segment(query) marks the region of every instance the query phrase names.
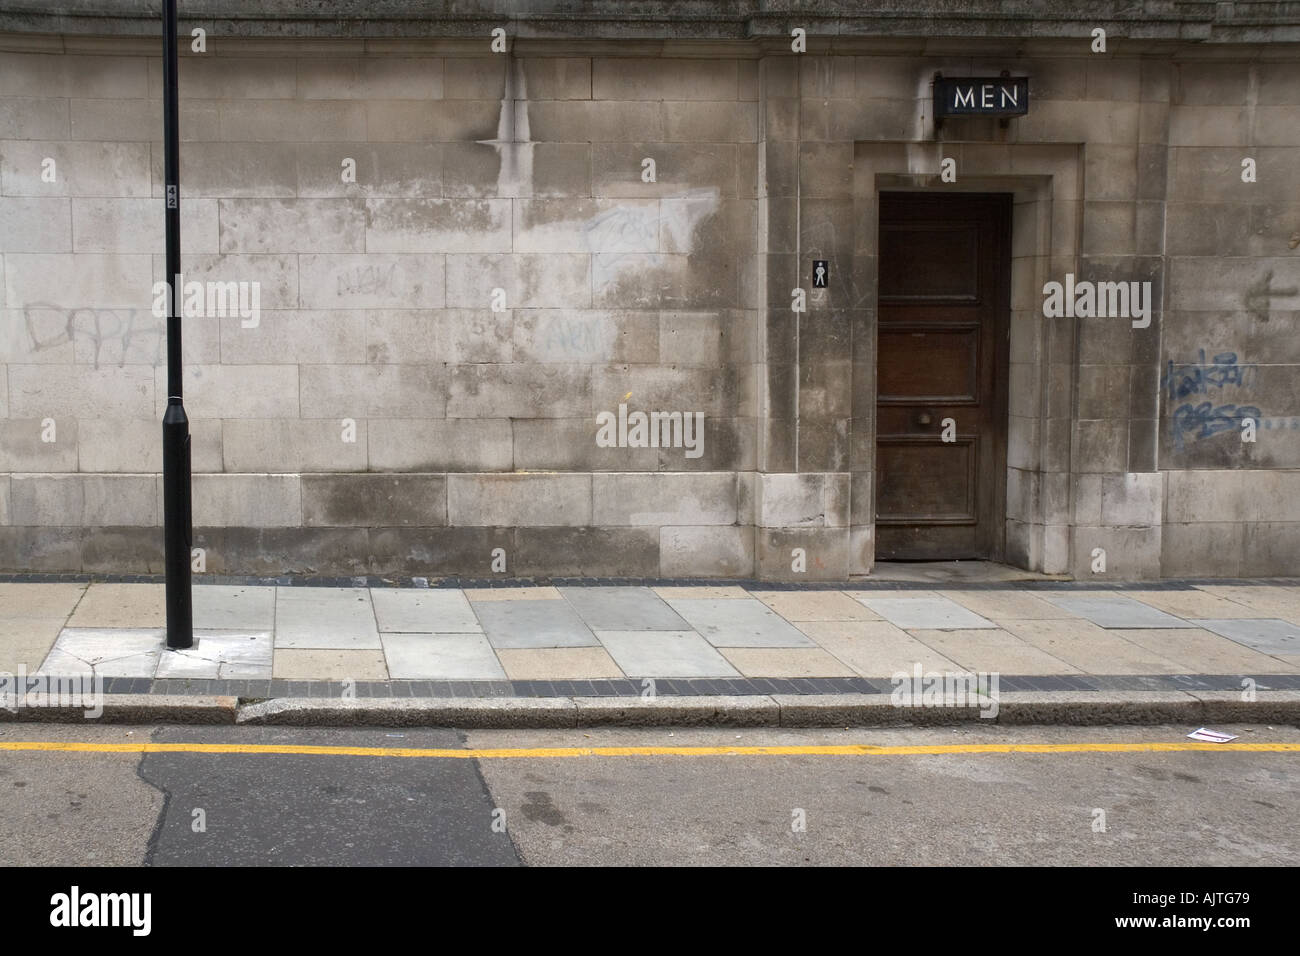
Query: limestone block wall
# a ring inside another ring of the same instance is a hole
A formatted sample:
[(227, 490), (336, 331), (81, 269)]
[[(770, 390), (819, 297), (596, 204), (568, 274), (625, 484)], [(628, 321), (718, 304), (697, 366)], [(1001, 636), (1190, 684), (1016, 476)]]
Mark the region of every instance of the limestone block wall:
[[(221, 55), (181, 57), (183, 267), (186, 281), (258, 283), (260, 314), (185, 319), (185, 399), (192, 423), (196, 538), (210, 572), (467, 573), (570, 574), (656, 576), (752, 574), (759, 351), (754, 253), (757, 230), (757, 69), (753, 60), (503, 56), (466, 41), (461, 55), (263, 55), (223, 42)], [(0, 333), (0, 561), (6, 569), (155, 571), (161, 568), (160, 416), (166, 401), (164, 320), (153, 316), (151, 287), (162, 275), (161, 62), (141, 40), (137, 55), (0, 54), (0, 211), (4, 297)], [(702, 422), (702, 434), (675, 436), (678, 448), (597, 441), (597, 415), (676, 412)]]
[[(769, 312), (768, 339), (800, 357), (795, 371), (769, 360), (768, 462), (797, 461), (797, 470), (851, 470), (850, 572), (869, 572), (872, 559), (876, 263), (875, 196), (882, 189), (970, 189), (1014, 193), (1007, 489), (1007, 558), (1019, 566), (1082, 577), (1152, 578), (1167, 575), (1295, 574), (1300, 568), (1300, 527), (1287, 490), (1300, 452), (1296, 306), (1300, 301), (1299, 165), (1300, 72), (1285, 47), (1262, 55), (1133, 53), (1100, 57), (1061, 45), (1052, 56), (826, 56), (763, 64), (764, 154), (768, 172), (768, 243), (769, 297), (778, 305), (813, 257), (853, 263), (852, 279), (811, 298), (808, 316), (792, 328), (777, 308)], [(936, 134), (929, 123), (931, 76), (992, 74), (1003, 69), (1030, 77), (1031, 112), (1003, 126), (985, 119), (951, 120)], [(1046, 318), (1042, 309), (1044, 280), (1063, 281), (1068, 272), (1079, 282), (1150, 283), (1150, 323), (1135, 328), (1131, 317)], [(957, 183), (945, 187), (938, 176), (942, 158), (957, 162)], [(1242, 442), (1243, 407), (1258, 421), (1256, 442)], [(774, 180), (772, 170), (792, 168), (794, 175)], [(1256, 175), (1242, 181), (1246, 157)]]
[[(1294, 574), (1300, 566), (1300, 133), (1300, 68), (1293, 44), (1137, 42), (1091, 56), (1084, 34), (1030, 42), (818, 40), (796, 58), (781, 34), (774, 42), (534, 41), (520, 53), (489, 55), (483, 41), (222, 40), (209, 55), (181, 57), (182, 257), (187, 281), (257, 283), (259, 313), (185, 319), (186, 406), (192, 419), (196, 539), (208, 572), (498, 576), (747, 577), (838, 580), (871, 571), (874, 560), (876, 197), (884, 189), (1001, 191), (1014, 194), (1006, 487), (1007, 561), (1033, 570), (1091, 576), (1095, 549), (1106, 551), (1109, 578)], [(160, 419), (166, 400), (164, 321), (153, 314), (153, 284), (163, 276), (161, 69), (154, 39), (62, 40), (10, 35), (0, 46), (0, 570), (160, 571)], [(953, 120), (936, 135), (929, 112), (931, 77), (1006, 71), (1030, 76), (1031, 112), (1022, 118)], [(1136, 329), (1129, 318), (1045, 318), (1042, 285), (1070, 273), (1079, 281), (1151, 282), (1151, 325)], [(633, 412), (702, 415), (703, 439), (694, 449), (641, 444), (624, 424)], [(812, 259), (831, 260), (831, 288), (811, 289)], [(938, 178), (942, 158), (957, 160), (957, 184)], [(807, 311), (791, 312), (792, 290), (804, 288)]]
[[(1089, 576), (1093, 549), (1106, 550), (1111, 574), (1128, 578), (1159, 576), (1161, 519), (1158, 472), (1155, 427), (1163, 285), (1163, 164), (1168, 88), (1159, 81), (1169, 67), (1163, 59), (1132, 55), (1091, 57), (1086, 44), (1060, 45), (1049, 55), (964, 55), (827, 57), (802, 63), (800, 108), (802, 178), (817, 183), (799, 204), (807, 257), (844, 257), (845, 242), (852, 248), (853, 280), (803, 326), (825, 336), (829, 352), (839, 355), (839, 340), (851, 340), (851, 377), (830, 378), (836, 363), (801, 373), (834, 383), (834, 402), (814, 390), (810, 407), (851, 407), (851, 425), (843, 442), (853, 480), (852, 570), (869, 570), (872, 547), (875, 388), (876, 196), (880, 190), (968, 190), (1013, 193), (1009, 367), (1003, 371), (1008, 395), (1006, 469), (1006, 559), (1033, 570)], [(1029, 77), (1030, 112), (1003, 125), (989, 118), (949, 119), (937, 133), (933, 128), (931, 80), (936, 72), (954, 76), (995, 75), (1002, 70)], [(1128, 318), (1045, 318), (1042, 288), (1047, 281), (1063, 282), (1068, 273), (1080, 281), (1150, 281), (1154, 304), (1151, 327), (1135, 330)], [(955, 162), (956, 182), (944, 185), (939, 169), (945, 157)], [(853, 178), (843, 179), (844, 163), (826, 160), (849, 150)], [(1100, 508), (1103, 482), (1123, 507)]]
[[(1166, 239), (1170, 276), (1162, 350), (1159, 435), (1161, 468), (1166, 472), (1163, 566), (1166, 574), (1255, 575), (1300, 573), (1300, 315), (1300, 64), (1294, 58), (1174, 63), (1171, 78)], [(1255, 421), (1255, 441), (1243, 441), (1247, 418)]]

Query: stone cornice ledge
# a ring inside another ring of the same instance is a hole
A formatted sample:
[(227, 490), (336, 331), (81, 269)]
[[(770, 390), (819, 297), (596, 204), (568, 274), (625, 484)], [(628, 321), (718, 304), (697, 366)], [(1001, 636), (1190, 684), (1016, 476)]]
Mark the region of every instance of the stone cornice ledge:
[[(201, 25), (214, 35), (287, 39), (482, 38), (495, 26), (505, 26), (512, 37), (581, 40), (749, 40), (786, 38), (793, 27), (805, 27), (811, 39), (960, 37), (993, 39), (1086, 38), (1098, 25), (1114, 36), (1140, 40), (1260, 43), (1300, 41), (1300, 0), (905, 0), (527, 0), (332, 0), (180, 0), (182, 32)], [(160, 0), (0, 0), (0, 32), (73, 36), (142, 37), (157, 34)]]

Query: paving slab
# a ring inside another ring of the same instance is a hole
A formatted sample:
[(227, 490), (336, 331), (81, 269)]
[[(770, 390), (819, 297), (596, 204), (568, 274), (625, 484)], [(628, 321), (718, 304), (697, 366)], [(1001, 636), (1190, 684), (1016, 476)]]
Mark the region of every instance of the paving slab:
[(273, 631), (275, 627), (276, 587), (201, 585), (192, 588), (193, 602), (193, 625), (195, 629), (237, 631)]
[(1003, 621), (1003, 627), (1012, 634), (1086, 673), (1114, 675), (1146, 675), (1187, 673), (1187, 665), (1174, 661), (1087, 620), (1075, 618), (1064, 620)]
[(392, 589), (372, 588), (370, 592), (380, 632), (439, 633), (482, 633), (482, 628), (469, 601), (461, 591), (456, 589)]
[(694, 598), (699, 599), (725, 599), (742, 600), (750, 598), (750, 593), (740, 586), (658, 586), (652, 588), (659, 596), (665, 600)]
[(597, 637), (623, 672), (632, 678), (647, 678), (740, 677), (739, 672), (701, 635), (693, 631), (603, 631), (597, 632)]
[(745, 677), (799, 678), (812, 677), (850, 677), (857, 676), (853, 669), (826, 651), (820, 648), (720, 648), (720, 653)]
[(29, 673), (35, 673), (52, 649), (62, 629), (63, 617), (42, 617), (36, 618), (14, 617), (0, 617), (0, 672), (15, 673), (22, 667)]
[(59, 619), (60, 623), (66, 621), (85, 592), (87, 585), (72, 583), (0, 583), (0, 619), (10, 617)]
[(920, 630), (912, 632), (913, 636), (970, 671), (1031, 675), (1076, 674), (1081, 672), (1078, 668), (1005, 630), (999, 629), (977, 629), (973, 630)]
[(1112, 592), (1100, 596), (1058, 595), (1045, 595), (1045, 600), (1078, 616), (1105, 628), (1115, 629), (1162, 628), (1188, 628), (1188, 622), (1135, 600)]
[(858, 675), (868, 677), (889, 677), (898, 672), (911, 672), (915, 664), (920, 663), (925, 671), (962, 670), (956, 663), (903, 630), (885, 621), (859, 622), (801, 622), (798, 628), (815, 639), (822, 648), (853, 669)]
[(508, 678), (512, 680), (572, 680), (617, 679), (625, 676), (604, 646), (591, 647), (542, 648), (526, 649), (499, 649), (497, 655)]
[(1300, 627), (1279, 619), (1248, 619), (1240, 620), (1198, 619), (1191, 622), (1202, 628), (1268, 655), (1300, 655)]
[(599, 644), (591, 630), (568, 603), (562, 600), (534, 600), (496, 601), (476, 604), (475, 611), (493, 648), (529, 648), (594, 646)]
[(753, 591), (752, 595), (788, 621), (880, 620), (878, 615), (846, 593), (832, 590), (811, 591)]
[(686, 630), (690, 627), (661, 597), (648, 587), (566, 587), (560, 589), (562, 595), (592, 630)]
[(1209, 593), (1201, 589), (1179, 590), (1126, 590), (1123, 595), (1157, 609), (1186, 620), (1195, 618), (1212, 619), (1265, 618), (1265, 613), (1242, 603)]
[(106, 677), (153, 677), (165, 642), (165, 631), (161, 629), (101, 629), (68, 627), (63, 629), (38, 673), (50, 675), (67, 675), (91, 673)]
[(185, 677), (196, 679), (269, 679), (273, 676), (272, 669), (274, 646), (271, 631), (229, 631), (196, 629), (192, 648), (174, 650), (163, 647), (156, 671), (157, 678)]
[(280, 679), (324, 681), (352, 681), (385, 680), (388, 676), (383, 650), (367, 649), (354, 650), (344, 649), (285, 649), (277, 647), (274, 652), (273, 667), (273, 677)]
[(675, 599), (669, 602), (675, 611), (715, 647), (790, 647), (815, 646), (813, 641), (759, 600), (695, 599)]
[(165, 587), (160, 584), (130, 584), (102, 583), (89, 586), (67, 623), (69, 627), (88, 628), (152, 628), (165, 626)]
[(1200, 628), (1182, 629), (1148, 629), (1120, 630), (1115, 633), (1162, 656), (1183, 664), (1183, 673), (1235, 674), (1246, 675), (1277, 673), (1297, 673), (1296, 667)]
[[(1199, 589), (1253, 609), (1270, 618), (1282, 619), (1294, 624), (1300, 625), (1300, 594), (1291, 589), (1265, 586), (1229, 585), (1221, 586), (1201, 586)], [(1212, 614), (1197, 616), (1208, 617), (1229, 617), (1246, 615)]]
[(888, 622), (904, 630), (923, 629), (960, 629), (997, 628), (994, 623), (943, 596), (894, 598), (866, 596), (856, 596), (858, 600)]
[(392, 679), (443, 680), (461, 679), (480, 680), (504, 680), (507, 676), (486, 636), (479, 634), (425, 634), (387, 633), (382, 636), (389, 674)]
[(947, 590), (938, 592), (938, 596), (951, 600), (970, 611), (997, 623), (1006, 620), (1060, 619), (1071, 617), (1068, 612), (1035, 595), (1020, 591), (996, 591)]
[(368, 589), (363, 588), (338, 588), (279, 587), (277, 591), (275, 647), (290, 649), (381, 649), (381, 644)]
[(563, 600), (557, 588), (550, 586), (533, 587), (471, 588), (462, 589), (465, 596), (472, 602), (512, 601), (521, 600)]

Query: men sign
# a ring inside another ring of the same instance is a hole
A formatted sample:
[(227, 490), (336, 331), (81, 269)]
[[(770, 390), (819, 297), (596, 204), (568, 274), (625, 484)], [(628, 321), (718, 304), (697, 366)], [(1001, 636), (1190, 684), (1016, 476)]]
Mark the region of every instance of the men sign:
[(935, 76), (934, 85), (934, 99), (935, 117), (975, 115), (998, 116), (1027, 115), (1029, 103), (1028, 78), (1007, 76), (987, 78)]

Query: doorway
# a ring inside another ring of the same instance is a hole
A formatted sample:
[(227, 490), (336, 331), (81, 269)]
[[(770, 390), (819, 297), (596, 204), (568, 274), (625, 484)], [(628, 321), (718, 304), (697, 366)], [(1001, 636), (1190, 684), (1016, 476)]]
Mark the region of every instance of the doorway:
[(876, 559), (883, 560), (1003, 559), (1005, 551), (1006, 480), (1012, 196), (1008, 194), (882, 192), (879, 206), (875, 477)]

